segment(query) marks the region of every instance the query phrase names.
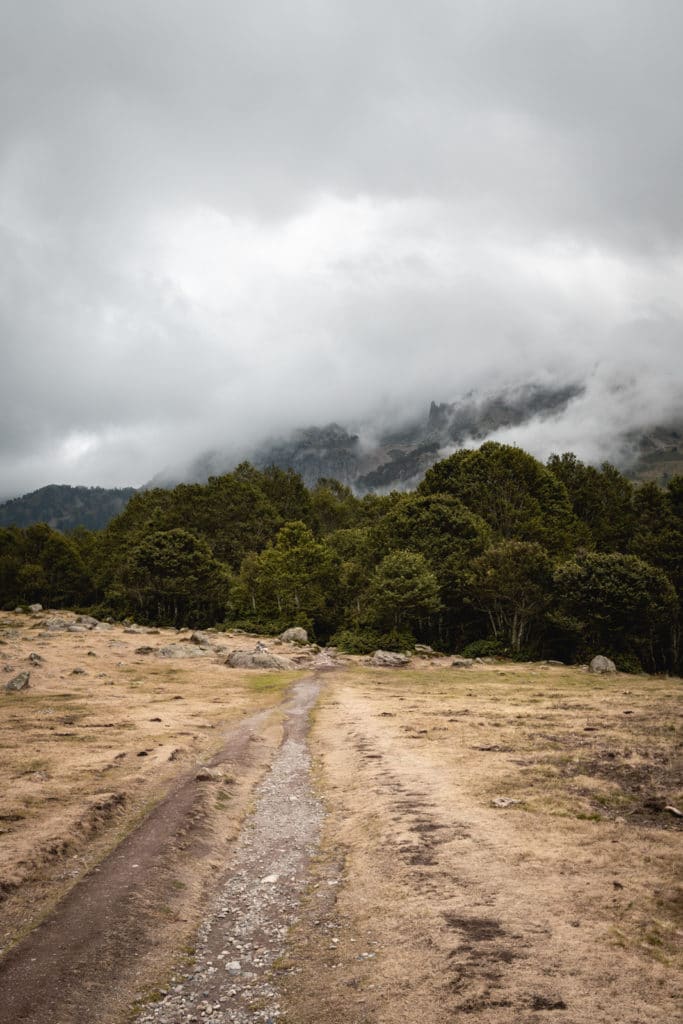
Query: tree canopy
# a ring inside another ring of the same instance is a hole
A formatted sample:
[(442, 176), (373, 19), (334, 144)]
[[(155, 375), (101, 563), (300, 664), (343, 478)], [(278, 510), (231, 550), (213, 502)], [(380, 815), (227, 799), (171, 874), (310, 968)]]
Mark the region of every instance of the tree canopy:
[(681, 591), (683, 587), (683, 477), (673, 477), (663, 489), (654, 484), (635, 485), (613, 466), (587, 467), (571, 453), (551, 457), (546, 466), (519, 448), (488, 442), (478, 450), (460, 450), (432, 467), (416, 491), (359, 497), (339, 481), (322, 480), (310, 491), (296, 473), (272, 467), (260, 470), (247, 463), (204, 483), (138, 492), (103, 531), (80, 529), (65, 535), (47, 525), (0, 528), (0, 605), (6, 608), (37, 601), (55, 607), (89, 608), (99, 615), (131, 616), (148, 623), (202, 626), (222, 624), (272, 632), (293, 624), (304, 624), (321, 642), (339, 636), (355, 650), (367, 649), (370, 643), (405, 645), (413, 637), (448, 652), (481, 641), (515, 657), (559, 657), (573, 662), (604, 652), (626, 667), (681, 671)]

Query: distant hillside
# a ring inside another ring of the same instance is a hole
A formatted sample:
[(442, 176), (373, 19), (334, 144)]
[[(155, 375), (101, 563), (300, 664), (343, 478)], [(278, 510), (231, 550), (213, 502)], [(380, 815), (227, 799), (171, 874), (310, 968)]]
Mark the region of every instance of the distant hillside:
[(123, 509), (137, 489), (133, 488), (110, 489), (106, 488), (62, 485), (49, 485), (0, 505), (0, 527), (16, 526), (25, 527), (38, 522), (45, 522), (53, 528), (66, 532), (80, 526), (95, 530), (102, 528)]
[[(273, 465), (298, 472), (308, 487), (314, 487), (319, 478), (332, 478), (350, 486), (357, 494), (414, 488), (429, 467), (449, 452), (464, 445), (475, 447), (497, 431), (534, 421), (539, 423), (562, 412), (584, 389), (578, 384), (553, 389), (532, 383), (485, 396), (465, 395), (458, 403), (432, 403), (425, 416), (370, 440), (334, 422), (322, 427), (311, 426), (230, 457), (222, 451), (207, 452), (196, 458), (185, 472), (159, 473), (147, 486), (170, 488), (181, 482), (201, 482), (232, 470), (238, 462), (247, 460), (260, 469)], [(136, 489), (132, 488), (115, 489), (50, 485), (0, 506), (0, 526), (24, 526), (43, 521), (64, 532), (81, 525), (91, 529), (100, 529), (121, 511)], [(623, 454), (617, 466), (636, 482), (652, 480), (664, 486), (672, 475), (683, 474), (683, 421), (638, 432), (623, 438)]]
[(683, 475), (683, 422), (673, 425), (655, 428), (640, 436), (635, 440), (636, 458), (632, 465), (625, 471), (633, 480), (652, 481), (664, 486), (673, 475)]
[[(495, 431), (558, 414), (584, 390), (580, 385), (551, 388), (533, 383), (488, 395), (476, 396), (471, 392), (455, 403), (432, 403), (426, 416), (400, 428), (395, 428), (370, 442), (337, 423), (300, 429), (285, 438), (277, 438), (241, 455), (260, 469), (270, 465), (293, 469), (301, 475), (307, 486), (312, 487), (322, 477), (338, 479), (360, 493), (377, 490), (401, 489), (416, 483), (446, 448), (450, 449), (469, 441), (483, 441)], [(235, 460), (218, 451), (203, 454), (194, 461), (182, 476), (182, 482), (204, 482), (209, 476), (222, 474), (234, 468)], [(154, 486), (169, 486), (181, 481), (168, 474), (160, 474), (150, 483)]]

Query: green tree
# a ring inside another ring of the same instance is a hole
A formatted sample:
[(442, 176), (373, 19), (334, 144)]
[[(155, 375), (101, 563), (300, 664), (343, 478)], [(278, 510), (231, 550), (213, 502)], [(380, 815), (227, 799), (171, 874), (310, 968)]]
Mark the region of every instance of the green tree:
[(570, 551), (578, 541), (579, 525), (572, 511), (565, 486), (535, 458), (518, 448), (488, 441), (477, 450), (461, 450), (430, 468), (417, 491), (423, 495), (441, 493), (453, 495), (488, 524), (498, 539), (538, 542), (552, 552)]
[(572, 452), (560, 456), (552, 455), (548, 461), (548, 468), (566, 487), (574, 513), (588, 531), (584, 545), (602, 551), (626, 551), (631, 537), (635, 521), (633, 505), (633, 484), (612, 465), (605, 462), (600, 469), (583, 464)]
[(469, 577), (468, 596), (473, 606), (486, 614), (493, 636), (517, 653), (537, 642), (542, 626), (544, 614), (551, 601), (552, 563), (547, 551), (539, 543), (520, 541), (505, 541), (488, 549), (485, 553), (473, 560)]
[(368, 610), (371, 623), (382, 628), (397, 628), (419, 629), (423, 620), (441, 609), (438, 580), (422, 554), (406, 550), (397, 550), (386, 555), (374, 571), (368, 591)]
[(229, 580), (225, 567), (212, 557), (210, 548), (204, 540), (183, 529), (175, 528), (167, 531), (157, 531), (144, 538), (130, 551), (121, 573), (120, 586), (113, 589), (110, 595), (116, 599), (122, 592), (126, 597), (126, 611), (132, 606), (137, 617), (143, 620), (175, 625), (209, 625), (223, 618), (227, 601)]
[(464, 562), (481, 553), (490, 541), (490, 531), (482, 518), (473, 513), (458, 499), (451, 494), (432, 493), (403, 495), (393, 505), (374, 530), (374, 536), (378, 549), (384, 553), (398, 548), (415, 551), (423, 555), (437, 573), (452, 559)]
[(311, 492), (311, 520), (313, 528), (320, 537), (336, 530), (355, 526), (359, 518), (359, 501), (354, 496), (349, 487), (335, 480), (325, 478), (321, 478)]
[(284, 624), (314, 624), (316, 630), (328, 631), (330, 627), (331, 611), (334, 607), (338, 574), (338, 559), (327, 545), (316, 540), (311, 530), (302, 522), (291, 522), (282, 527), (273, 543), (258, 555), (252, 554), (244, 560), (236, 589), (236, 596), (239, 607), (246, 614), (255, 616), (261, 621), (275, 620)]
[(560, 566), (554, 573), (554, 584), (560, 624), (572, 638), (576, 657), (588, 657), (601, 652), (615, 657), (624, 654), (635, 656), (646, 669), (654, 671), (669, 667), (675, 657), (676, 629), (678, 618), (678, 600), (672, 584), (664, 573), (636, 556), (617, 553), (582, 553)]

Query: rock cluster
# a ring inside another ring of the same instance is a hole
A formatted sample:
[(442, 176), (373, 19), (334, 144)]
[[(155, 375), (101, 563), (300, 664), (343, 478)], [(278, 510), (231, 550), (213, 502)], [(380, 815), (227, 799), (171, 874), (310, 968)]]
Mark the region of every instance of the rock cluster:
[(369, 664), (378, 667), (398, 668), (407, 666), (410, 662), (410, 657), (397, 652), (380, 650), (376, 650), (369, 660)]

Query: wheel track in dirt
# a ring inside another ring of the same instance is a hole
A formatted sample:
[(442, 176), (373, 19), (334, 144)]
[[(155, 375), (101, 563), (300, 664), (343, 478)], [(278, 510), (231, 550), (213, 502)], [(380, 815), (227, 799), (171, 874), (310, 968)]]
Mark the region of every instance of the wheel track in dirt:
[[(0, 963), (0, 1024), (91, 1024), (123, 1019), (127, 1011), (120, 993), (130, 995), (149, 978), (149, 963), (159, 945), (158, 933), (159, 919), (152, 909), (173, 901), (173, 871), (169, 869), (176, 858), (206, 858), (210, 852), (209, 839), (205, 834), (202, 801), (205, 784), (196, 781), (194, 772), (182, 775), (142, 821), (101, 863), (82, 878), (32, 932), (8, 951)], [(226, 764), (252, 765), (254, 740), (278, 707), (255, 714), (225, 731), (223, 748), (207, 762), (214, 767)]]
[(200, 1019), (206, 1024), (252, 1024), (277, 1020), (281, 1012), (279, 993), (274, 982), (274, 964), (285, 953), (288, 929), (296, 919), (303, 891), (309, 878), (309, 863), (318, 846), (323, 810), (311, 787), (311, 760), (307, 746), (308, 716), (320, 689), (319, 679), (304, 679), (293, 688), (292, 697), (285, 706), (284, 738), (267, 774), (254, 793), (255, 806), (240, 833), (228, 867), (216, 889), (212, 910), (200, 928), (192, 971), (176, 981), (171, 992), (136, 1018), (139, 1024), (183, 1024)]

